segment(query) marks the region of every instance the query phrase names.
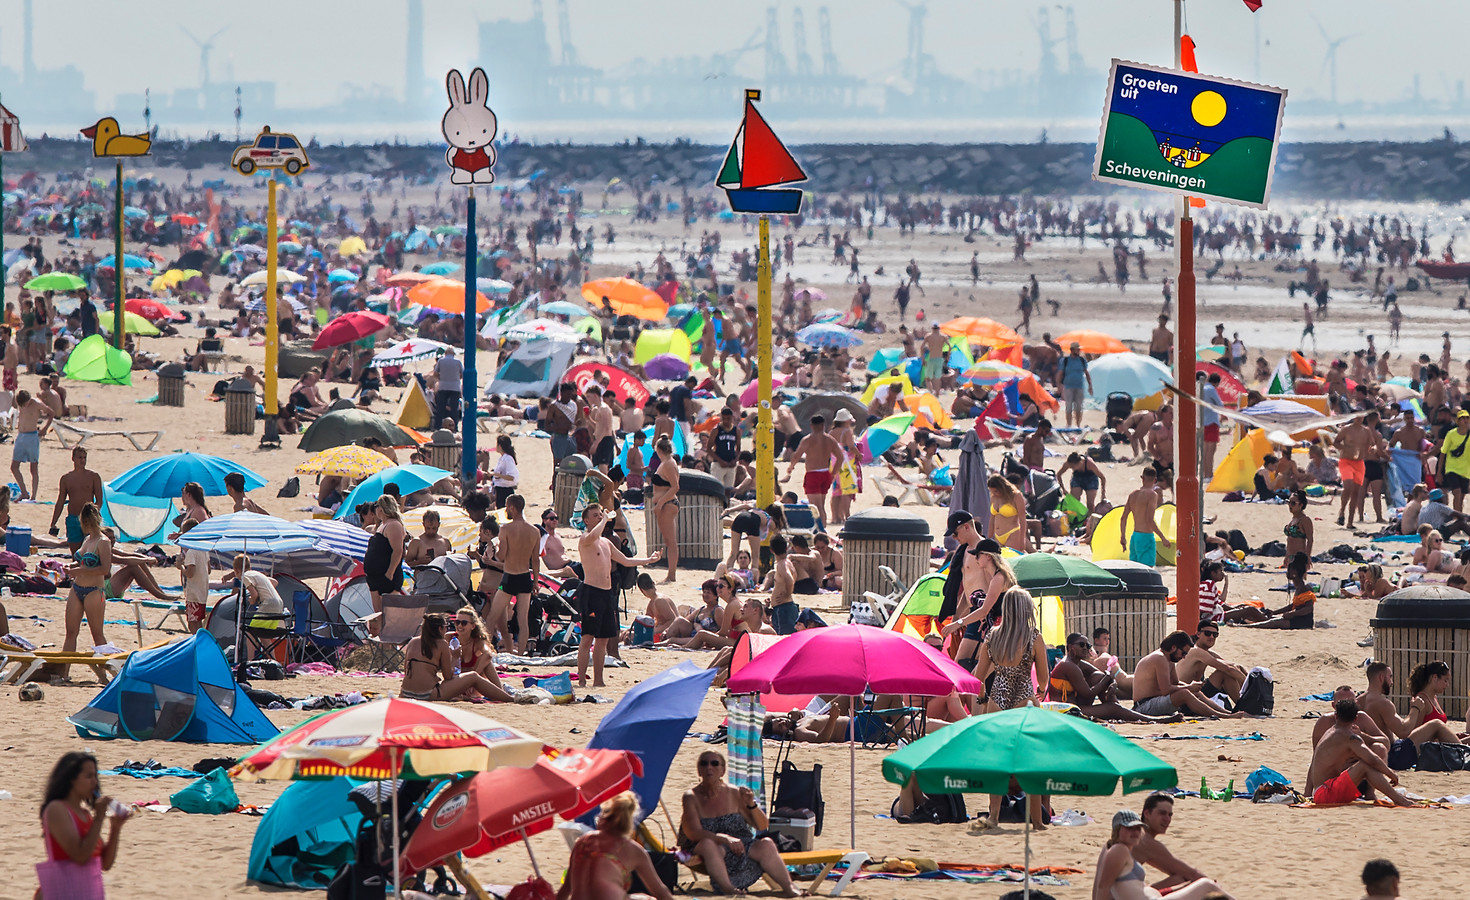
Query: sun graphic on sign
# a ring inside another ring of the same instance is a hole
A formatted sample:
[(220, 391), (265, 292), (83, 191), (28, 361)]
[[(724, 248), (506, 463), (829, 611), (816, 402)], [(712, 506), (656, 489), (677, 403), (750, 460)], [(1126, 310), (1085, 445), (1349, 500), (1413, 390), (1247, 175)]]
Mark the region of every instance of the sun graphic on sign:
[(1195, 121), (1204, 126), (1211, 127), (1218, 125), (1225, 117), (1227, 112), (1226, 102), (1221, 94), (1212, 90), (1206, 90), (1196, 95), (1191, 104), (1191, 112)]

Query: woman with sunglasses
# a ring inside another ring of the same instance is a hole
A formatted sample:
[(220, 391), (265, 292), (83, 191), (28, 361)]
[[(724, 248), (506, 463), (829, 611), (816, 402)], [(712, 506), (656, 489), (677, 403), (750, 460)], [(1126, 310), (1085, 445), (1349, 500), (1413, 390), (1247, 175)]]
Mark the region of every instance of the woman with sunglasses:
[(700, 753), (697, 764), (699, 782), (684, 794), (679, 836), (682, 848), (701, 857), (717, 893), (728, 895), (741, 893), (765, 874), (776, 882), (783, 897), (799, 896), (776, 846), (769, 838), (755, 839), (756, 831), (769, 828), (769, 821), (748, 787), (735, 788), (725, 781), (726, 759), (717, 751)]
[(404, 651), (404, 674), (399, 697), (422, 701), (446, 701), (464, 697), (473, 691), (490, 700), (514, 702), (515, 698), (499, 684), (498, 679), (493, 681), (475, 671), (465, 671), (457, 675), (454, 671), (454, 655), (446, 635), (446, 618), (443, 614), (431, 613), (425, 615), (419, 636), (410, 640)]
[(458, 654), (456, 659), (458, 671), (462, 673), (475, 672), (498, 687), (503, 687), (495, 669), (493, 651), (489, 644), (488, 633), (481, 619), (472, 607), (464, 606), (454, 616), (453, 625), (459, 644)]

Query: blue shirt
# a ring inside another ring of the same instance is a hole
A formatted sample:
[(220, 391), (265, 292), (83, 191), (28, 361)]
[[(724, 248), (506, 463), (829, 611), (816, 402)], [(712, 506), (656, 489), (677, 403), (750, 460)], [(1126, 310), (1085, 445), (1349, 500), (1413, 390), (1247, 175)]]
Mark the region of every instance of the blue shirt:
[(1060, 367), (1062, 386), (1069, 389), (1081, 389), (1085, 387), (1087, 365), (1085, 357), (1069, 355), (1062, 359)]
[[(1206, 381), (1201, 387), (1199, 394), (1200, 398), (1206, 402), (1217, 406), (1222, 405), (1222, 399), (1214, 385)], [(1201, 406), (1200, 410), (1201, 414), (1200, 425), (1204, 427), (1214, 425), (1219, 426), (1221, 418), (1219, 414), (1210, 408)]]

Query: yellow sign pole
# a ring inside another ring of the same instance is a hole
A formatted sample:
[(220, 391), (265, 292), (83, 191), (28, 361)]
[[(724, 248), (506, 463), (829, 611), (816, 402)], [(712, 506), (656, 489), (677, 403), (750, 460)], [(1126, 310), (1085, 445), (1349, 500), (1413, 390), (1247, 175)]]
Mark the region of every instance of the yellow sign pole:
[(278, 414), (277, 399), (278, 345), (279, 341), (278, 324), (277, 289), (278, 226), (276, 199), (277, 185), (273, 172), (268, 181), (267, 237), (266, 260), (267, 269), (266, 290), (266, 304), (265, 383), (264, 407), (266, 415), (273, 416)]
[(769, 218), (763, 214), (759, 220), (758, 291), (757, 347), (758, 351), (758, 392), (759, 404), (756, 435), (756, 503), (763, 508), (775, 501), (775, 470), (773, 428), (773, 413), (772, 292), (769, 247)]

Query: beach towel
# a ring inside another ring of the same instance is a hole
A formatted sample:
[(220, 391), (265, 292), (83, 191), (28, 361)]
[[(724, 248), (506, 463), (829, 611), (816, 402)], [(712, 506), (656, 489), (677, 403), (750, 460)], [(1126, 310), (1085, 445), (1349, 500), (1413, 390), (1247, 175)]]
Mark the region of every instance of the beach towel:
[(754, 696), (736, 696), (727, 701), (728, 721), (728, 767), (727, 778), (734, 787), (749, 787), (759, 802), (764, 804), (764, 763), (761, 737), (766, 709)]
[(1403, 448), (1393, 448), (1391, 452), (1389, 464), (1386, 468), (1385, 491), (1391, 504), (1397, 508), (1406, 504), (1406, 492), (1422, 479), (1423, 471), (1423, 464), (1417, 452)]

